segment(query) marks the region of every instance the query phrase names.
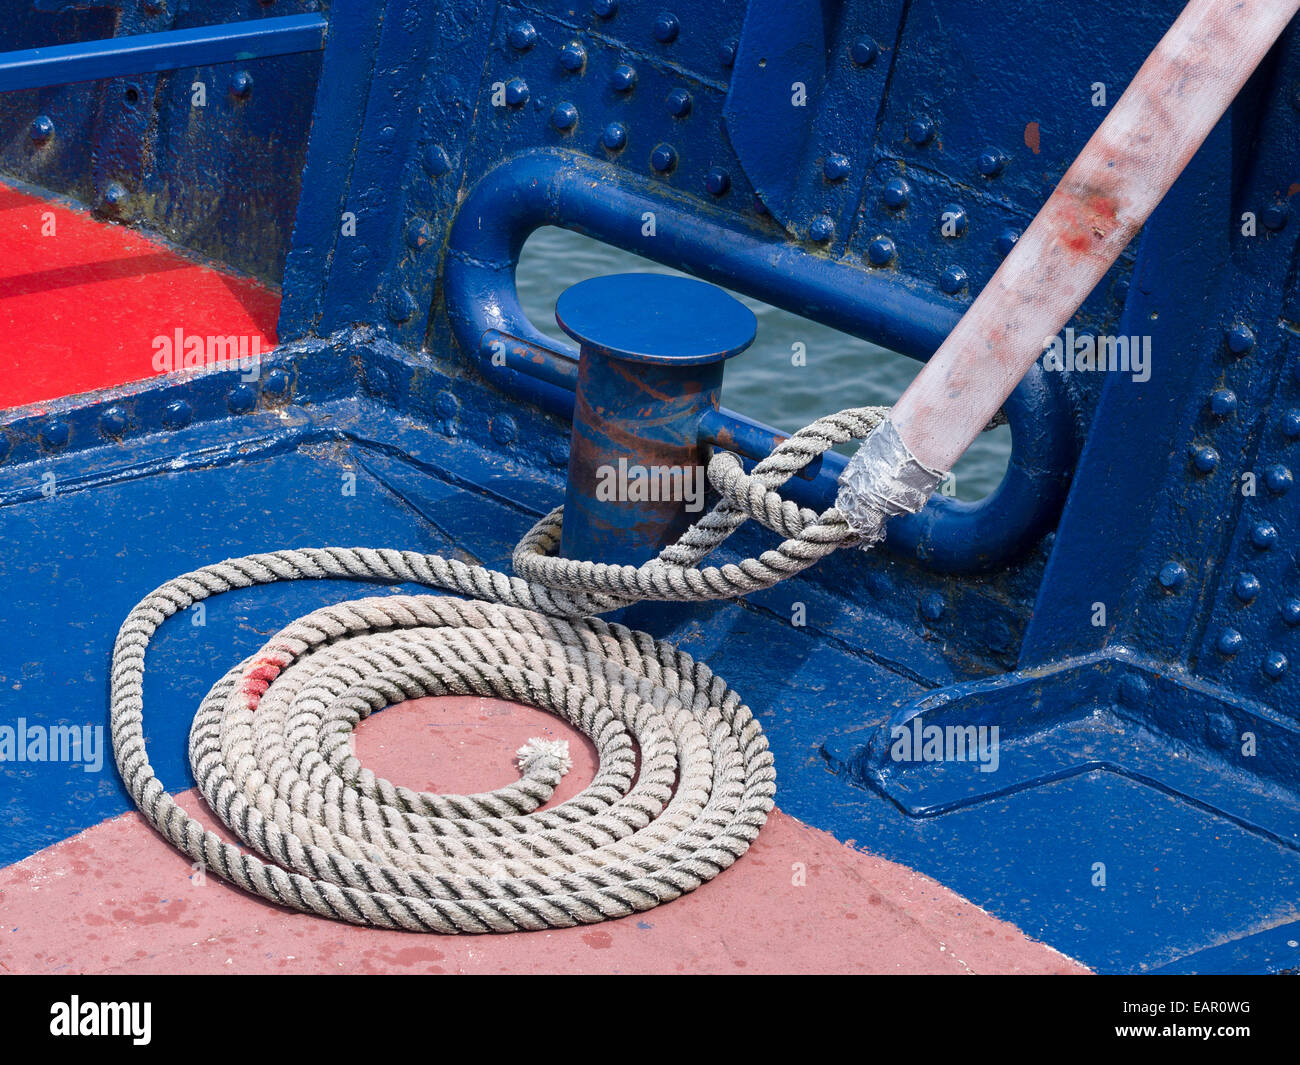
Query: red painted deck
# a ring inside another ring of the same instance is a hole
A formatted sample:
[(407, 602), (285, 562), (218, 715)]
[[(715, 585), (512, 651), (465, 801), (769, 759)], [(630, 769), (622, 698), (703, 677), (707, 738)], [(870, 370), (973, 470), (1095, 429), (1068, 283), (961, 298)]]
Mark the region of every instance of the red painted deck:
[(166, 246), (122, 226), (99, 222), (88, 214), (0, 185), (0, 342), (6, 374), (0, 375), (0, 410), (156, 376), (153, 365), (155, 337), (182, 328), (186, 336), (239, 335), (260, 336), (263, 352), (273, 349), (280, 297), (258, 284), (196, 264)]
[[(749, 853), (727, 872), (687, 897), (640, 915), (589, 927), (505, 936), (445, 937), (357, 928), (274, 908), (212, 877), (198, 883), (188, 862), (133, 813), (118, 817), (0, 872), (0, 971), (58, 973), (158, 972), (433, 973), (564, 972), (605, 973), (847, 972), (868, 973), (1071, 973), (1085, 970), (920, 874), (847, 846), (776, 811)], [(562, 801), (589, 783), (595, 771), (595, 752), (579, 733), (539, 710), (483, 698), (414, 700), (374, 715), (357, 729), (357, 754), (371, 769), (409, 786), (450, 792), (495, 788), (513, 779), (512, 752), (531, 736), (568, 737), (575, 764), (551, 803)], [(187, 792), (181, 803), (216, 828), (196, 792)]]

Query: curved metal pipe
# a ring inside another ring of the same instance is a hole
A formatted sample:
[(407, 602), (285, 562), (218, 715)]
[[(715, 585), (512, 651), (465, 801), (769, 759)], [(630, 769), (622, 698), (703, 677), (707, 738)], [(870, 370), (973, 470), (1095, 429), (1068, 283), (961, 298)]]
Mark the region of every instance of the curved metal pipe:
[[(796, 245), (774, 244), (766, 233), (717, 225), (696, 214), (694, 203), (666, 201), (662, 187), (611, 172), (587, 158), (550, 149), (523, 153), (486, 174), (464, 200), (451, 231), (444, 272), (445, 300), (455, 338), (464, 351), (478, 354), (481, 371), (506, 391), (527, 397), (555, 414), (572, 417), (576, 351), (545, 336), (531, 324), (518, 301), (514, 273), (525, 241), (536, 229), (549, 225), (568, 229), (695, 275), (920, 360), (929, 358), (961, 317), (956, 307), (922, 295), (897, 274), (872, 271), (808, 254)], [(889, 547), (944, 572), (978, 571), (1005, 564), (1054, 526), (1065, 497), (1074, 458), (1068, 410), (1054, 383), (1035, 367), (1004, 406), (1014, 437), (1007, 475), (990, 497), (973, 504), (935, 496), (920, 514), (897, 518), (889, 524)], [(833, 506), (842, 457), (828, 455), (816, 480), (791, 482), (792, 493), (808, 506)], [(706, 433), (724, 428), (727, 419), (742, 431), (732, 435), (757, 442), (765, 432), (773, 443), (785, 434), (724, 410)], [(645, 235), (645, 213), (654, 213), (654, 236)], [(748, 450), (715, 440), (745, 455)]]

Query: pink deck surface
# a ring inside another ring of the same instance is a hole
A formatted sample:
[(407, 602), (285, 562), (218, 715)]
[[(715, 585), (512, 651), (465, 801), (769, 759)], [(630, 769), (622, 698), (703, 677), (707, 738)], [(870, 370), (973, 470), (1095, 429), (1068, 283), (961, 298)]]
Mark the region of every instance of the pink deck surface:
[[(186, 858), (171, 848), (134, 812), (97, 826), (0, 871), (0, 971), (12, 973), (332, 973), (701, 973), (824, 972), (899, 973), (1081, 973), (1082, 967), (908, 868), (862, 853), (777, 811), (745, 857), (717, 879), (678, 901), (619, 921), (571, 929), (504, 936), (445, 937), (359, 928), (278, 909), (209, 876), (201, 883)], [(568, 737), (575, 765), (551, 802), (561, 801), (582, 789), (594, 775), (595, 752), (581, 735), (541, 711), (495, 700), (443, 697), (400, 704), (371, 717), (356, 732), (357, 753), (365, 764), (398, 783), (430, 790), (463, 792), (496, 788), (514, 779), (513, 751), (531, 736)], [(216, 828), (201, 799), (191, 790), (178, 798), (182, 805)]]

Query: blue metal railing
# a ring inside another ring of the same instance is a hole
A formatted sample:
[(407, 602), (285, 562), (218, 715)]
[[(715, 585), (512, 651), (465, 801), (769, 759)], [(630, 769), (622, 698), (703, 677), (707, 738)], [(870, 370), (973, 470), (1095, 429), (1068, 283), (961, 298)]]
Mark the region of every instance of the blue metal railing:
[(55, 86), (65, 84), (322, 50), (328, 23), (319, 13), (271, 18), (0, 53), (0, 92)]

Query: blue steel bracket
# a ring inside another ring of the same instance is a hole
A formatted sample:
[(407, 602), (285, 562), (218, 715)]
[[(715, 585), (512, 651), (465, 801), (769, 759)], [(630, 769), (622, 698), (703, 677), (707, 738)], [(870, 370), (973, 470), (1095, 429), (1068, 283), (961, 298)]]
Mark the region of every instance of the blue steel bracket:
[(878, 0), (870, 5), (843, 4), (843, 0), (749, 0), (723, 111), (725, 134), (763, 206), (788, 232), (816, 241), (833, 232), (844, 241), (854, 228), (869, 174), (874, 169), (879, 142), (862, 133), (862, 117), (878, 113), (884, 101), (893, 56), (885, 54), (875, 37), (892, 42), (902, 27), (908, 5), (905, 0)]
[(827, 745), (822, 752), (833, 767), (857, 783), (879, 791), (912, 817), (932, 817), (1082, 774), (1106, 771), (1139, 781), (1261, 833), (1289, 848), (1300, 850), (1300, 729), (1266, 706), (1118, 646), (1106, 654), (1068, 660), (1052, 668), (954, 685), (920, 698), (903, 707), (856, 749)]
[[(687, 202), (678, 203), (641, 178), (614, 175), (598, 163), (568, 152), (540, 150), (520, 154), (486, 174), (468, 193), (452, 226), (443, 273), (447, 314), (460, 349), (478, 360), (481, 373), (508, 393), (528, 398), (561, 417), (573, 418), (577, 352), (552, 342), (526, 318), (515, 289), (515, 268), (528, 235), (546, 225), (568, 228), (924, 361), (934, 352), (959, 318), (959, 310), (926, 294), (901, 275), (882, 276), (847, 263), (807, 254), (797, 245), (773, 241), (770, 231), (727, 228), (712, 221)], [(974, 504), (936, 496), (920, 514), (897, 518), (889, 525), (888, 549), (939, 572), (977, 572), (1007, 565), (1053, 529), (1066, 495), (1075, 457), (1070, 408), (1054, 377), (1035, 365), (1004, 406), (1013, 436), (1009, 470), (997, 490)], [(785, 434), (723, 409), (702, 421), (703, 440), (730, 448), (751, 459), (763, 457)], [(791, 495), (805, 505), (823, 509), (833, 505), (844, 457), (828, 454), (813, 481), (790, 481)], [(657, 220), (654, 236), (643, 232), (642, 216), (652, 210)], [(843, 404), (844, 388), (838, 387), (827, 413)]]

